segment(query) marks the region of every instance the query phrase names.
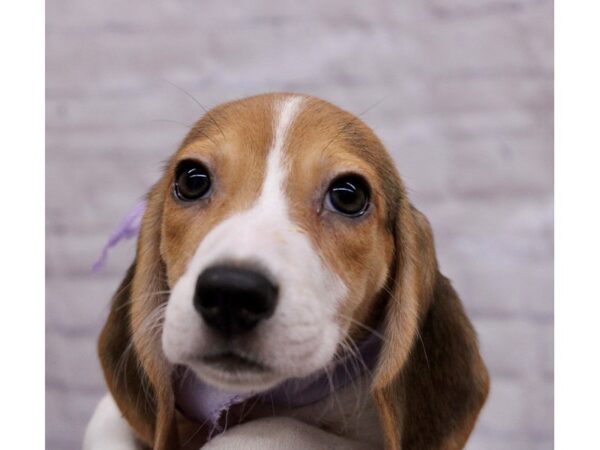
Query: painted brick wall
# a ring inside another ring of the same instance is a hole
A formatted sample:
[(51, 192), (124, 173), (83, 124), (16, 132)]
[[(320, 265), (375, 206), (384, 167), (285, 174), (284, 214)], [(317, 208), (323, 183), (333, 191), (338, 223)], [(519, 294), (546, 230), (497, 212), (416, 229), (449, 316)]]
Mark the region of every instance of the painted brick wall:
[(553, 6), (551, 0), (488, 0), (318, 1), (200, 2), (189, 0), (128, 1), (54, 0), (47, 2), (47, 342), (47, 449), (72, 450), (79, 448), (84, 426), (104, 389), (95, 353), (95, 341), (111, 295), (133, 255), (133, 242), (118, 248), (103, 273), (92, 277), (88, 270), (107, 234), (157, 177), (162, 163), (175, 148), (188, 127), (203, 111), (168, 82), (184, 87), (208, 107), (241, 96), (272, 90), (299, 91), (321, 96), (357, 114), (380, 101), (363, 116), (387, 145), (407, 183), (414, 203), (430, 218), (435, 232), (441, 268), (454, 282), (476, 326), (493, 382), (491, 396), (468, 448), (475, 449), (548, 449), (553, 447)]

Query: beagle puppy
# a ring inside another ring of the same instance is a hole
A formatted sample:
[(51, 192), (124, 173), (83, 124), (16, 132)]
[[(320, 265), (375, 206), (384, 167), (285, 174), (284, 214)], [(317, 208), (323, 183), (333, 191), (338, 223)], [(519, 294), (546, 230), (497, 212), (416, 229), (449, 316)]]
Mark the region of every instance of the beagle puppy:
[[(158, 450), (177, 449), (459, 449), (464, 447), (488, 394), (489, 378), (478, 348), (476, 335), (451, 284), (438, 270), (431, 228), (425, 217), (412, 206), (391, 158), (371, 129), (355, 116), (313, 96), (280, 93), (255, 96), (217, 106), (196, 123), (168, 163), (161, 179), (150, 190), (138, 237), (136, 258), (113, 298), (111, 310), (99, 340), (99, 356), (110, 393), (99, 404), (84, 437), (85, 450), (153, 448)], [(212, 423), (198, 420), (183, 404), (206, 401), (204, 395), (180, 393), (181, 383), (236, 396)], [(305, 389), (289, 387), (289, 383), (311, 383), (320, 377), (330, 380), (329, 388), (310, 398)], [(262, 393), (283, 391), (291, 402), (277, 402)], [(332, 370), (349, 373), (344, 382), (332, 381)], [(362, 350), (363, 342), (378, 340), (372, 350)]]

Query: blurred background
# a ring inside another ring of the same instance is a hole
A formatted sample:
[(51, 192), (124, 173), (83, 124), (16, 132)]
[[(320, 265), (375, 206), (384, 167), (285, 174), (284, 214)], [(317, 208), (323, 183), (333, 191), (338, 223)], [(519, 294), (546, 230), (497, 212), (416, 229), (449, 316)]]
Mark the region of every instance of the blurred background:
[(109, 300), (134, 255), (134, 242), (128, 242), (113, 252), (105, 269), (94, 276), (89, 271), (109, 233), (159, 176), (163, 161), (176, 149), (188, 127), (203, 113), (199, 105), (172, 85), (186, 89), (206, 107), (243, 96), (270, 91), (296, 91), (319, 96), (357, 114), (372, 106), (362, 118), (375, 130), (393, 156), (415, 203), (432, 221), (442, 271), (453, 280), (478, 331), (484, 355), (492, 376), (491, 395), (467, 448), (472, 449), (551, 449), (553, 445), (553, 8), (552, 0), (486, 0), (318, 1), (200, 2), (189, 0), (128, 1), (50, 0), (46, 1), (46, 259), (46, 441), (48, 450), (80, 449), (83, 430), (105, 388), (95, 350), (97, 336), (107, 314)]

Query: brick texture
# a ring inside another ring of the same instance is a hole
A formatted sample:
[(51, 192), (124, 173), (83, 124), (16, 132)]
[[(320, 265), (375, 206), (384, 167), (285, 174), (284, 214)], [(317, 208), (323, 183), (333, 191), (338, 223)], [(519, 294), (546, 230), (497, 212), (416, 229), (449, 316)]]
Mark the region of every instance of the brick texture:
[(208, 107), (230, 99), (266, 91), (300, 91), (320, 96), (358, 114), (375, 104), (363, 117), (383, 139), (404, 177), (414, 203), (430, 218), (435, 232), (441, 268), (455, 283), (475, 324), (492, 377), (491, 394), (468, 449), (548, 449), (553, 447), (553, 5), (551, 0), (485, 0), (323, 1), (198, 2), (190, 0), (129, 1), (53, 0), (47, 3), (47, 192), (46, 441), (50, 450), (76, 450), (95, 403), (105, 390), (95, 353), (95, 340), (107, 311), (108, 300), (132, 258), (132, 242), (116, 250), (102, 274), (92, 276), (88, 270), (108, 233), (158, 176), (162, 164), (202, 110), (170, 83), (183, 87)]

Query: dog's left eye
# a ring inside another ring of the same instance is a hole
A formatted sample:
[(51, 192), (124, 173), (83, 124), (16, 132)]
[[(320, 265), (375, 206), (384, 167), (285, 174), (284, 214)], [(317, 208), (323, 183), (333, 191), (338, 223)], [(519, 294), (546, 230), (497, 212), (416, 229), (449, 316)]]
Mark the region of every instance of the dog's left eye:
[(354, 217), (362, 216), (368, 208), (369, 204), (369, 188), (366, 182), (360, 176), (354, 175), (347, 175), (334, 180), (330, 186), (325, 199), (325, 206), (329, 209), (347, 216)]
[(200, 162), (192, 160), (184, 160), (177, 166), (174, 185), (174, 192), (178, 199), (185, 201), (192, 201), (200, 199), (206, 195), (210, 189), (211, 185), (211, 179), (207, 168)]

